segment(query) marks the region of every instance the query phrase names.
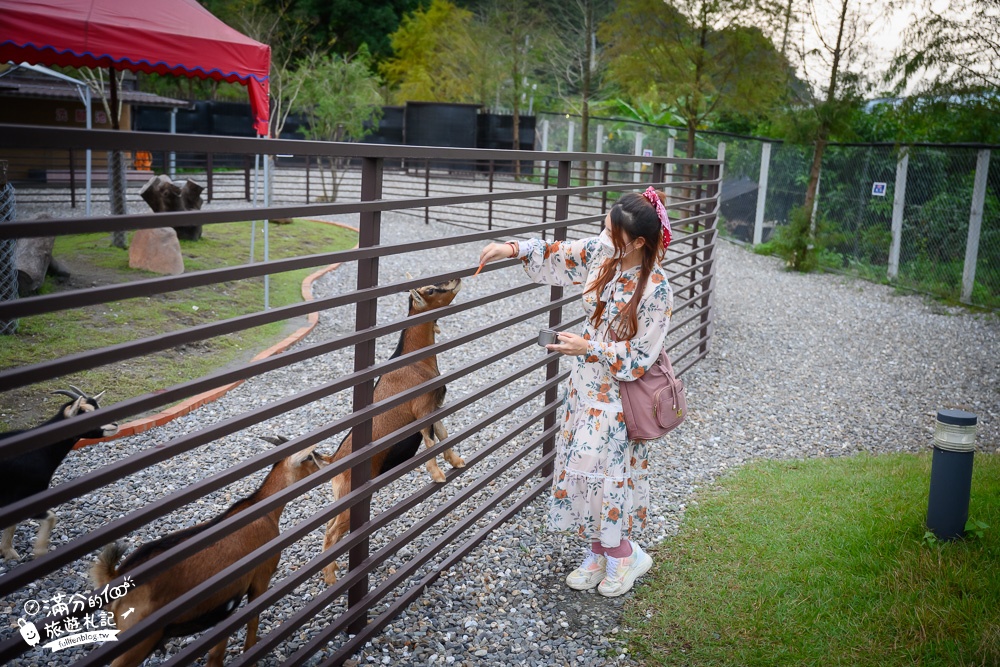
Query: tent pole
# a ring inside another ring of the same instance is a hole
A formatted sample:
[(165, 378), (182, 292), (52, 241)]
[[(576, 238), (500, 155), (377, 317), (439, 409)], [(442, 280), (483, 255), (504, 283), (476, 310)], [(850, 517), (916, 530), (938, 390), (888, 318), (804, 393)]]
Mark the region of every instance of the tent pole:
[[(169, 175), (172, 180), (176, 178), (176, 152), (171, 151), (169, 155)], [(176, 129), (177, 107), (172, 107), (170, 111), (170, 134), (176, 134)]]
[[(270, 156), (266, 154), (262, 157), (263, 165), (263, 188), (264, 206), (266, 210), (270, 207), (269, 169)], [(269, 230), (268, 217), (266, 214), (262, 222), (263, 226), (264, 244), (264, 262), (269, 262)], [(269, 274), (265, 274), (264, 279), (264, 309), (269, 310)]]
[[(86, 151), (85, 163), (86, 165), (86, 185), (85, 206), (86, 216), (91, 217), (92, 197), (92, 152), (89, 147)], [(89, 86), (86, 86), (85, 106), (86, 120), (86, 129), (92, 129), (92, 93)]]
[[(259, 155), (255, 155), (254, 160), (253, 196), (253, 208), (258, 208), (258, 181)], [(255, 263), (255, 258), (256, 216), (252, 223), (252, 230), (250, 242), (250, 263)]]

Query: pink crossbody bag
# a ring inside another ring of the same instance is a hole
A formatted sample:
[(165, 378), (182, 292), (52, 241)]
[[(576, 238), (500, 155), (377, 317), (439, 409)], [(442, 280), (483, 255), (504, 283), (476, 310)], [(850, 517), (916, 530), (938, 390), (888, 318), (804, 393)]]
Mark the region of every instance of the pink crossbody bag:
[[(629, 440), (653, 440), (661, 437), (681, 424), (687, 413), (685, 390), (682, 380), (676, 378), (667, 353), (663, 350), (654, 364), (641, 377), (631, 381), (620, 381), (619, 384), (627, 433)], [(612, 335), (617, 341), (617, 337), (612, 331)]]

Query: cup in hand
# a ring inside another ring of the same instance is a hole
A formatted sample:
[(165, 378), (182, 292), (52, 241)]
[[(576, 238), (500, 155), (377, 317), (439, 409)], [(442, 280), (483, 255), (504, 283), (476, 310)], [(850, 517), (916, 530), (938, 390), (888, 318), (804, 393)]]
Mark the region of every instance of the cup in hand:
[(557, 337), (558, 331), (551, 329), (543, 329), (539, 331), (538, 345), (544, 347), (550, 344), (555, 344), (559, 342)]

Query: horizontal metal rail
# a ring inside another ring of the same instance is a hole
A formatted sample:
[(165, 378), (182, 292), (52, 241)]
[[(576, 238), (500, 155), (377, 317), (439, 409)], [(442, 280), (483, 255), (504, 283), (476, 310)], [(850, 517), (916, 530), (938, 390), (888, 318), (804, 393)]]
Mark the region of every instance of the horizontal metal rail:
[[(273, 587), (259, 598), (239, 609), (217, 626), (219, 634), (237, 630), (252, 616), (282, 598), (324, 567), (332, 560), (354, 546), (363, 538), (364, 534), (349, 534), (332, 549), (333, 554), (321, 554), (296, 570), (282, 585)], [(558, 407), (558, 403), (550, 403), (468, 458), (466, 468), (450, 471), (447, 476), (458, 477), (467, 468), (474, 468), (475, 464), (493, 453)], [(369, 521), (368, 532), (382, 529), (402, 513), (411, 510), (443, 486), (437, 484), (429, 484)], [(287, 546), (332, 518), (332, 512), (327, 511), (309, 518), (283, 534), (279, 544)], [(550, 381), (522, 395), (488, 418), (482, 425), (494, 423), (539, 395), (554, 382)], [(168, 665), (189, 655), (197, 656), (218, 640), (204, 635), (188, 644)], [(393, 469), (369, 482), (363, 492), (368, 493), (368, 485), (374, 492), (406, 474), (408, 470)], [(290, 635), (299, 626), (287, 620), (269, 635), (269, 641), (278, 642)], [(445, 439), (439, 445), (452, 447), (477, 433), (479, 429), (474, 427)], [(417, 467), (433, 457), (424, 451), (412, 460), (412, 467)], [(556, 381), (564, 380), (565, 372)]]

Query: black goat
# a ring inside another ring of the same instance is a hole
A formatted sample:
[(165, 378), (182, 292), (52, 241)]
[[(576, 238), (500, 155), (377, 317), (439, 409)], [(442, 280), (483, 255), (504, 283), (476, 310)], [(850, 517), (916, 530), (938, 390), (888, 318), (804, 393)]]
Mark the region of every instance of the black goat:
[[(4, 507), (47, 489), (57, 468), (80, 439), (109, 437), (118, 431), (118, 423), (110, 423), (60, 441), (0, 460), (0, 507)], [(68, 396), (73, 400), (61, 406), (56, 415), (42, 426), (99, 409), (98, 402), (104, 391), (92, 397), (70, 384), (71, 390), (59, 390), (53, 393)], [(47, 553), (51, 532), (57, 517), (50, 509), (35, 517), (40, 523), (33, 554), (36, 558)], [(3, 532), (0, 554), (3, 558), (16, 559), (21, 558), (12, 546), (16, 524), (6, 528)], [(5, 439), (25, 432), (25, 429), (0, 434), (0, 444)]]

